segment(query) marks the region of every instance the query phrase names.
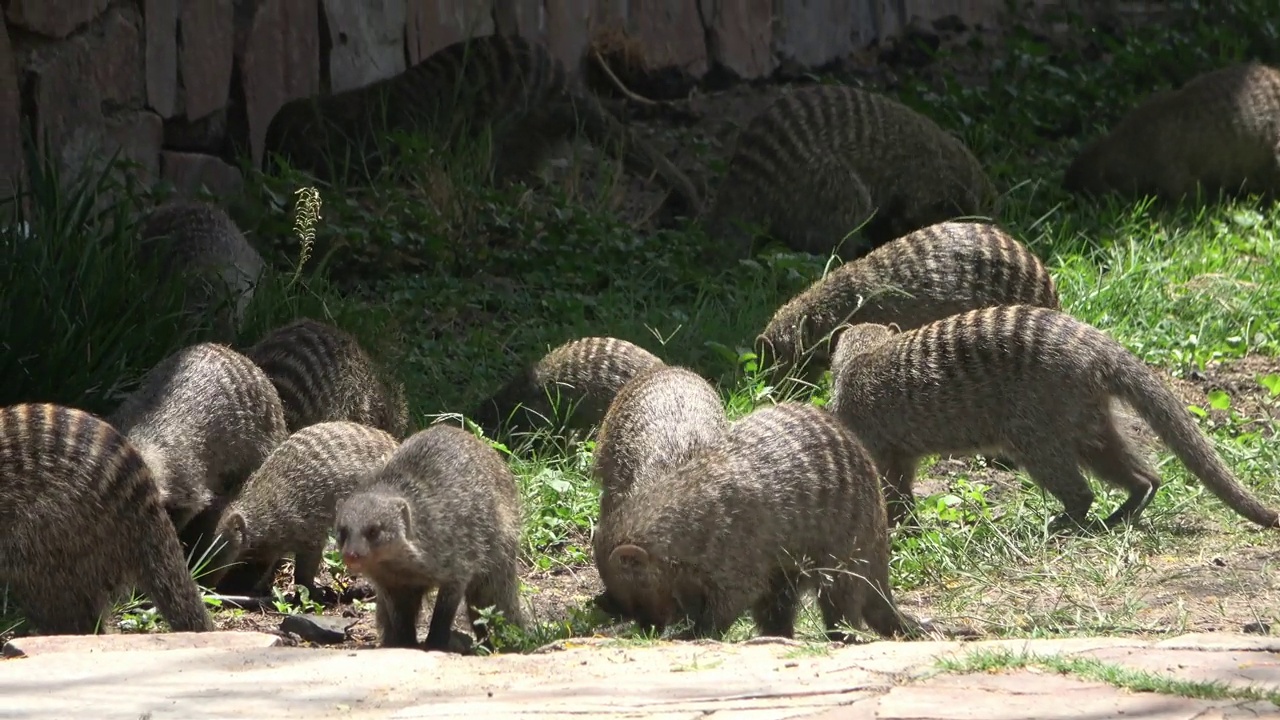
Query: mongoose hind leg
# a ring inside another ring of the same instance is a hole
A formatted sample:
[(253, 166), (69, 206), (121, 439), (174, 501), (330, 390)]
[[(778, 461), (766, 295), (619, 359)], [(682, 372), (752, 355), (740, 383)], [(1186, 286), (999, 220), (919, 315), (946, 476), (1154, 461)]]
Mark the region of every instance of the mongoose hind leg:
[(799, 592), (798, 579), (781, 570), (777, 570), (772, 574), (767, 591), (758, 599), (751, 611), (760, 636), (791, 638), (794, 637), (794, 627), (799, 604)]
[(1010, 453), (1034, 483), (1062, 503), (1064, 510), (1050, 521), (1050, 528), (1054, 533), (1076, 529), (1089, 529), (1088, 515), (1094, 501), (1094, 494), (1072, 454), (1067, 454), (1050, 445), (1032, 448), (1018, 448)]
[(417, 647), (416, 625), (426, 588), (414, 586), (398, 586), (392, 587), (376, 586), (376, 620), (381, 636), (381, 647), (412, 648)]
[(890, 450), (874, 460), (874, 464), (881, 474), (889, 528), (897, 527), (905, 523), (914, 512), (914, 499), (913, 488), (918, 460)]
[(1135, 523), (1153, 499), (1161, 484), (1159, 476), (1139, 455), (1109, 417), (1099, 438), (1082, 449), (1082, 458), (1086, 466), (1102, 480), (1128, 491), (1128, 497), (1104, 522), (1105, 527), (1112, 528), (1122, 523)]
[(428, 632), (425, 642), (425, 649), (430, 650), (448, 651), (451, 646), (451, 640), (453, 636), (452, 625), (464, 596), (464, 588), (458, 583), (444, 583), (439, 586), (435, 599)]
[(294, 566), (293, 572), (295, 585), (305, 588), (312, 600), (319, 600), (319, 589), (316, 583), (316, 577), (323, 560), (324, 540), (320, 542), (295, 551)]

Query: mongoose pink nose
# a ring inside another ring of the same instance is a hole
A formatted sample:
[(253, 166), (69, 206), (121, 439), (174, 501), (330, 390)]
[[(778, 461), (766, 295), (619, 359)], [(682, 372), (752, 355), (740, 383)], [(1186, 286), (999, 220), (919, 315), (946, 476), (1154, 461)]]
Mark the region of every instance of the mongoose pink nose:
[(348, 570), (353, 571), (357, 571), (362, 563), (363, 557), (361, 554), (350, 552), (342, 552), (342, 559)]

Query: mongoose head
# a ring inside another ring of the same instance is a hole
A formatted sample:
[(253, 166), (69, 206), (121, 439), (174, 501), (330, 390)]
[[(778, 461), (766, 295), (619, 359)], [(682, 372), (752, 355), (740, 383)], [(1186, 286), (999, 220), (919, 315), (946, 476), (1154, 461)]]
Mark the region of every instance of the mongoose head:
[(347, 569), (354, 574), (364, 574), (384, 563), (413, 552), (412, 540), (413, 524), (412, 511), (406, 499), (397, 495), (378, 492), (362, 492), (349, 497), (337, 506), (335, 523), (338, 546)]
[(813, 325), (806, 316), (788, 318), (776, 317), (756, 339), (755, 345), (760, 365), (774, 384), (779, 384), (787, 375), (792, 374), (807, 382), (816, 383), (829, 358), (829, 337), (815, 337)]
[(614, 608), (622, 614), (635, 620), (640, 626), (660, 631), (674, 622), (677, 616), (678, 604), (666, 564), (643, 547), (629, 543), (622, 543), (613, 548), (606, 562), (606, 574), (610, 580), (608, 594)]
[(859, 323), (859, 324), (843, 326), (832, 359), (831, 368), (833, 373), (838, 373), (840, 369), (847, 367), (858, 356), (872, 351), (895, 336), (898, 331), (891, 326), (869, 323)]
[(218, 548), (206, 563), (209, 570), (201, 581), (210, 586), (216, 585), (226, 574), (248, 548), (248, 525), (246, 519), (240, 510), (230, 507), (222, 516), (217, 527), (216, 535), (218, 544), (214, 546)]
[(1111, 137), (1102, 137), (1085, 146), (1064, 172), (1063, 188), (1071, 193), (1097, 196), (1123, 189), (1132, 183), (1131, 179), (1133, 175), (1126, 166), (1126, 153), (1123, 148), (1117, 148)]

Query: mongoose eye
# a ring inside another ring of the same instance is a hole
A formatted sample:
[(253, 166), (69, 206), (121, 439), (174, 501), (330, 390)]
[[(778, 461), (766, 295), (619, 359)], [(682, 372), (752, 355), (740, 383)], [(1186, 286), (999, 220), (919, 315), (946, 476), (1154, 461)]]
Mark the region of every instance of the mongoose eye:
[(376, 526), (371, 526), (364, 531), (364, 537), (369, 542), (375, 542), (380, 538), (382, 531), (380, 527)]
[(337, 531), (336, 537), (337, 543), (340, 546), (344, 545), (347, 540), (349, 535), (349, 531), (344, 527), (340, 527)]

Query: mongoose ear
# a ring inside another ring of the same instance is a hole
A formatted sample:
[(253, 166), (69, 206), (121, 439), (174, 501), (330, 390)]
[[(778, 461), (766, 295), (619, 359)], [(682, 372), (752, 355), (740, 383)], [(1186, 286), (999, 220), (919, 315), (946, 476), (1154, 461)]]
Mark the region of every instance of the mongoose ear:
[(412, 511), (407, 500), (401, 498), (397, 500), (398, 508), (401, 516), (405, 537), (411, 537), (413, 534), (413, 526)]
[(237, 510), (227, 511), (224, 517), (224, 526), (232, 533), (239, 535), (241, 539), (247, 534), (247, 522), (241, 512)]
[(650, 556), (646, 550), (634, 544), (624, 544), (616, 547), (610, 555), (610, 562), (617, 564), (625, 568), (637, 568), (645, 566), (650, 562)]

